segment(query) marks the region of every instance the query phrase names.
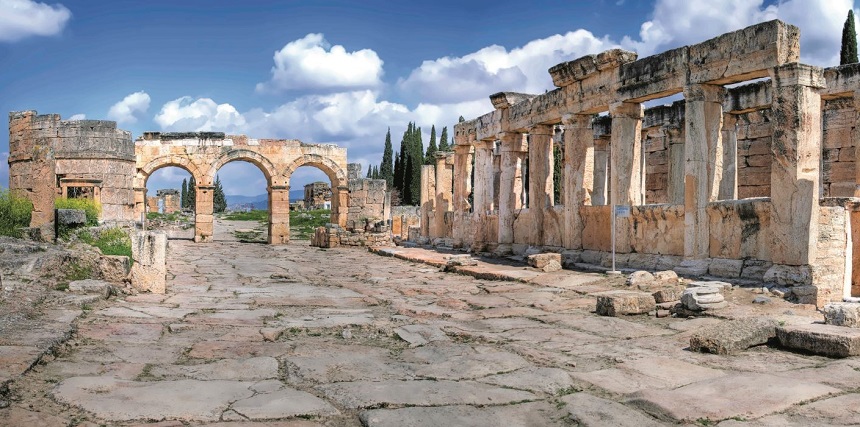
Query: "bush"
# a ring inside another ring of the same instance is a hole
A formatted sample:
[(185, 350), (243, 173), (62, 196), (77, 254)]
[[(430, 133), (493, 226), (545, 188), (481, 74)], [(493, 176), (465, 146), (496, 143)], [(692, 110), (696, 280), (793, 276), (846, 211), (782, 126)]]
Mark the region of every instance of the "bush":
[(227, 215), (223, 218), (227, 220), (248, 221), (257, 221), (268, 225), (269, 218), (269, 214), (268, 210), (252, 210), (249, 212), (232, 212)]
[(21, 237), (21, 227), (28, 227), (30, 223), (33, 206), (32, 202), (28, 199), (17, 195), (8, 190), (0, 189), (0, 235), (16, 237)]
[(85, 211), (88, 226), (94, 226), (98, 225), (98, 221), (101, 210), (101, 205), (94, 200), (82, 198), (57, 198), (55, 201), (55, 209), (77, 209)]

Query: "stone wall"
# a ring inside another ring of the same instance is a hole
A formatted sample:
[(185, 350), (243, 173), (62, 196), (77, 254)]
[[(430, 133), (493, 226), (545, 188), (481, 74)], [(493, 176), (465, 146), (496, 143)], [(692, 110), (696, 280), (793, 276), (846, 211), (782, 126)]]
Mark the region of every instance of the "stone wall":
[(376, 179), (358, 178), (349, 180), (349, 209), (347, 217), (347, 226), (349, 229), (349, 224), (356, 224), (368, 220), (381, 220), (385, 217), (384, 213), (386, 206), (390, 204), (388, 193), (386, 191), (386, 181), (383, 179)]
[(334, 224), (330, 224), (324, 227), (318, 227), (311, 238), (311, 246), (324, 248), (347, 247), (368, 247), (393, 246), (393, 243), (390, 230), (387, 226), (380, 225), (368, 230), (346, 230)]
[(851, 197), (855, 195), (856, 180), (855, 163), (855, 141), (853, 136), (855, 131), (857, 113), (855, 111), (853, 98), (840, 98), (824, 102), (823, 119), (823, 141), (822, 197)]
[(408, 237), (408, 231), (410, 227), (420, 225), (420, 211), (418, 207), (412, 206), (396, 206), (391, 208), (391, 230), (392, 236), (396, 236), (406, 240)]
[(330, 185), (324, 182), (315, 182), (304, 185), (304, 192), (303, 205), (304, 209), (323, 209), (327, 204), (330, 206), (332, 197), (332, 193)]
[(41, 226), (53, 221), (53, 206), (55, 198), (83, 193), (99, 202), (102, 207), (100, 220), (111, 222), (127, 222), (135, 220), (133, 187), (135, 154), (130, 132), (116, 129), (116, 123), (111, 121), (88, 120), (66, 121), (56, 114), (40, 115), (35, 111), (10, 112), (10, 189), (22, 192), (35, 203), (31, 226)]

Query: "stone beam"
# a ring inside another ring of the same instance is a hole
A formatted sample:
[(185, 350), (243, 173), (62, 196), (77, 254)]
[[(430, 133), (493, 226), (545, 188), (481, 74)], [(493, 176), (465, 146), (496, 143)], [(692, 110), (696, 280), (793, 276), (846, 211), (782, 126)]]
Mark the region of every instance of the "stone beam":
[(569, 86), (577, 82), (585, 80), (604, 70), (616, 69), (623, 64), (635, 61), (637, 57), (636, 53), (620, 49), (611, 49), (600, 53), (588, 55), (582, 57), (574, 60), (558, 64), (550, 68), (549, 71), (555, 86), (560, 88)]
[(824, 77), (826, 82), (826, 86), (821, 95), (823, 99), (830, 99), (846, 97), (853, 97), (855, 88), (860, 87), (860, 63), (855, 63), (824, 69)]
[(770, 107), (772, 100), (772, 84), (768, 81), (760, 81), (728, 89), (723, 104), (724, 113), (741, 114)]
[(494, 109), (503, 109), (508, 108), (516, 104), (533, 99), (538, 95), (510, 92), (500, 92), (489, 96)]

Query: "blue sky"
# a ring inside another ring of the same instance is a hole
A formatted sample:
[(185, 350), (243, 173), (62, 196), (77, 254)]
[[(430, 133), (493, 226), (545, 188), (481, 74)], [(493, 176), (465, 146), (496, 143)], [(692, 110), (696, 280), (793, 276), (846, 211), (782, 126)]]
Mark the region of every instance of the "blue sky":
[[(32, 110), (78, 118), (115, 120), (135, 138), (148, 130), (207, 130), (243, 133), (255, 138), (296, 138), (308, 142), (335, 143), (348, 148), (349, 162), (379, 163), (386, 129), (390, 126), (396, 147), (408, 121), (415, 121), (428, 135), (431, 125), (452, 127), (459, 115), (472, 118), (491, 110), (488, 94), (505, 90), (539, 93), (552, 87), (546, 70), (557, 63), (620, 46), (645, 56), (777, 17), (802, 28), (802, 61), (824, 66), (837, 64), (841, 27), (853, 1), (835, 0), (763, 1), (759, 0), (553, 1), (466, 0), (425, 2), (357, 1), (105, 1), (0, 0), (0, 111)], [(220, 173), (226, 193), (251, 195), (266, 192), (262, 174), (247, 163), (230, 163)], [(149, 180), (148, 189), (176, 187), (184, 174), (173, 168), (160, 170)], [(8, 132), (0, 132), (0, 186), (8, 186)], [(300, 168), (292, 178), (292, 189), (326, 177), (314, 168)]]

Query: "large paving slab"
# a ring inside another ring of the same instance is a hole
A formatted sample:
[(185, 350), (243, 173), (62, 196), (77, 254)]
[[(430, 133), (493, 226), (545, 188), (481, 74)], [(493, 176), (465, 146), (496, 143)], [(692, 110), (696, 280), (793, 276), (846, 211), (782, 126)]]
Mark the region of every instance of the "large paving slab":
[(502, 405), (518, 402), (538, 400), (537, 396), (529, 392), (507, 389), (474, 382), (441, 380), (437, 381), (422, 380), (408, 381), (389, 381), (365, 381), (330, 384), (319, 386), (319, 390), (330, 399), (345, 407), (356, 409), (386, 406), (430, 406), (453, 405)]
[(397, 409), (378, 409), (363, 411), (359, 416), (364, 426), (369, 427), (387, 427), (391, 426), (406, 427), (428, 427), (447, 426), (470, 427), (505, 426), (565, 426), (569, 424), (556, 414), (556, 410), (550, 405), (540, 402), (535, 402), (493, 407), (477, 407), (461, 405), (457, 406), (413, 407)]

